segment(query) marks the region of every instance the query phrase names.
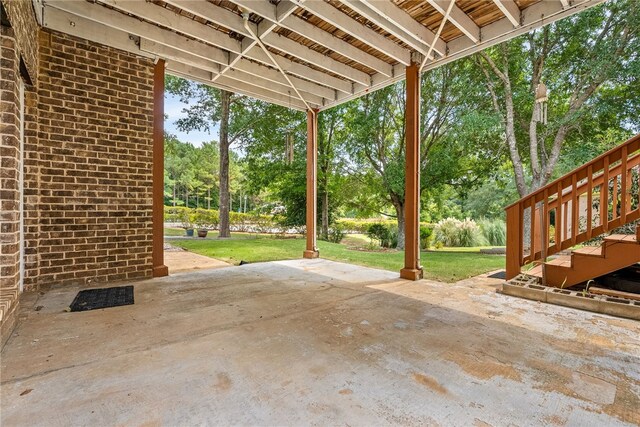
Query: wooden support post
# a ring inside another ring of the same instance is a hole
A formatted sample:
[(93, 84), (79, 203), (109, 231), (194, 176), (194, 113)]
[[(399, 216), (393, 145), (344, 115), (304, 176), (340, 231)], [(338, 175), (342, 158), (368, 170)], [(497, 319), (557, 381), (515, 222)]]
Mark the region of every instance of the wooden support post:
[(517, 276), (521, 272), (522, 250), (523, 245), (522, 238), (521, 210), (519, 204), (515, 204), (508, 208), (506, 212), (507, 231), (506, 248), (506, 279), (509, 280)]
[(152, 172), (152, 255), (153, 277), (160, 277), (168, 275), (168, 267), (164, 265), (164, 247), (163, 243), (164, 221), (164, 80), (165, 64), (164, 60), (159, 59), (155, 65), (154, 74), (153, 101), (154, 99), (153, 122)]
[(318, 111), (313, 111), (309, 110), (307, 113), (307, 159), (306, 182), (306, 249), (303, 254), (303, 258), (315, 258), (319, 257), (319, 252), (317, 246), (317, 235), (316, 231), (317, 221), (317, 117)]
[(406, 69), (406, 117), (405, 140), (405, 246), (404, 268), (400, 272), (400, 277), (409, 280), (420, 280), (423, 276), (423, 271), (420, 262), (420, 244), (419, 221), (420, 193), (420, 77), (419, 64), (413, 62)]

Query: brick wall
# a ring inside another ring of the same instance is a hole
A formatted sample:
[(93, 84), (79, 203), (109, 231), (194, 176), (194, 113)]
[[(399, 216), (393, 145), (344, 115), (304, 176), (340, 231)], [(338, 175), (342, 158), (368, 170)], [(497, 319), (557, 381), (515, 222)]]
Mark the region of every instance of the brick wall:
[(0, 323), (2, 327), (2, 344), (6, 338), (6, 331), (11, 329), (15, 320), (15, 311), (17, 304), (19, 277), (19, 225), (20, 221), (19, 212), (19, 132), (20, 126), (18, 81), (19, 77), (19, 59), (16, 47), (13, 29), (0, 25)]
[(11, 0), (2, 2), (10, 21), (15, 34), (15, 41), (17, 54), (22, 56), (31, 78), (34, 82), (37, 77), (38, 63), (37, 64), (38, 54), (38, 46), (37, 42), (39, 28), (35, 16), (32, 0)]
[(30, 0), (3, 1), (11, 27), (0, 27), (0, 153), (0, 322), (3, 344), (14, 324), (20, 278), (20, 187), (20, 103), (19, 90), (21, 57), (34, 86), (25, 86), (24, 127), (24, 186), (25, 290), (36, 289), (42, 286), (73, 284), (81, 285), (98, 282), (147, 278), (152, 276), (152, 232), (153, 64), (151, 60), (59, 33), (39, 30), (36, 25)]
[(42, 31), (40, 35), (37, 124), (37, 143), (36, 152), (28, 152), (27, 197), (32, 204), (28, 208), (30, 243), (37, 234), (38, 243), (29, 247), (27, 255), (32, 261), (27, 267), (27, 287), (72, 283), (83, 284), (102, 281), (151, 277), (152, 219), (152, 156), (153, 62), (127, 53), (59, 33)]

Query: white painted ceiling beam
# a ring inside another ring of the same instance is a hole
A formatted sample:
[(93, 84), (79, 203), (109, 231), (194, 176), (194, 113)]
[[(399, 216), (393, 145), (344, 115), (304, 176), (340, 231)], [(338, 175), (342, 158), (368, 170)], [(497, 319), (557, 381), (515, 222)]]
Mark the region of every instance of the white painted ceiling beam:
[[(379, 59), (332, 35), (296, 16), (290, 16), (292, 11), (298, 7), (289, 1), (281, 1), (276, 8), (268, 2), (263, 2), (252, 0), (233, 0), (234, 3), (243, 9), (263, 16), (265, 20), (254, 31), (266, 45), (270, 45), (269, 40), (273, 40), (272, 32), (275, 26), (286, 28), (336, 52), (357, 62), (384, 74), (390, 77), (392, 66)], [(210, 20), (209, 13), (213, 5), (192, 0), (168, 0), (168, 2), (191, 12), (199, 11), (198, 15)], [(237, 19), (223, 14), (215, 14), (221, 26), (232, 22), (234, 27), (238, 27)], [(244, 27), (239, 33), (249, 37)], [(248, 39), (243, 45), (252, 41)], [(283, 49), (279, 46), (272, 45), (276, 48)]]
[[(74, 15), (48, 6), (44, 12), (43, 17), (44, 27), (117, 48), (138, 55), (150, 58), (160, 57), (171, 60), (173, 64), (180, 63), (184, 65), (216, 73), (220, 71), (220, 64), (211, 60), (173, 48), (169, 46), (142, 38), (139, 41), (140, 45), (136, 44), (138, 40), (131, 37), (127, 32)], [(285, 79), (276, 71), (243, 59), (238, 68), (244, 68), (264, 77), (259, 80), (245, 71), (240, 70), (234, 74), (236, 77), (242, 74), (245, 79), (257, 81), (266, 86), (272, 86), (276, 83), (281, 89), (281, 94), (287, 94), (287, 90), (282, 88), (282, 82), (270, 82), (265, 76), (273, 78), (275, 73), (281, 80)], [(324, 103), (323, 94), (328, 96), (327, 101), (335, 100), (335, 91), (298, 78), (302, 91), (312, 104), (320, 105)], [(309, 89), (323, 92), (319, 95), (305, 92)], [(197, 42), (191, 42), (193, 48), (193, 43), (202, 44)], [(195, 52), (202, 52), (197, 48)], [(190, 69), (183, 67), (183, 71)]]
[[(215, 75), (220, 74), (221, 66), (215, 62), (204, 59), (197, 56), (185, 53), (172, 48), (142, 39), (140, 43), (140, 49), (151, 53), (163, 58), (211, 72)], [(295, 92), (289, 87), (287, 82), (275, 82), (266, 78), (258, 73), (250, 74), (240, 70), (234, 69), (230, 69), (223, 75), (236, 80), (250, 82), (255, 86), (265, 87), (284, 94), (293, 93), (295, 98)], [(323, 105), (325, 102), (323, 97), (308, 93), (301, 90), (301, 92), (306, 101), (318, 105)], [(265, 67), (254, 64), (255, 68), (261, 68), (267, 75), (270, 70)], [(275, 72), (281, 77), (281, 73)]]
[[(483, 28), (483, 38), (481, 43), (477, 44), (468, 39), (462, 37), (455, 39), (448, 43), (449, 53), (446, 57), (436, 59), (425, 65), (424, 72), (498, 44), (502, 42), (526, 33), (531, 30), (556, 21), (602, 3), (607, 0), (577, 0), (570, 9), (564, 9), (560, 1), (543, 1), (532, 5), (522, 11), (522, 25), (514, 29), (511, 22), (506, 17)], [(357, 92), (351, 95), (345, 94), (340, 94), (338, 100), (319, 109), (324, 110), (356, 98), (404, 79), (404, 75), (399, 72), (395, 78), (380, 82), (376, 81), (375, 76), (371, 87)]]
[(436, 41), (436, 35), (427, 28), (415, 20), (406, 12), (391, 2), (385, 1), (375, 1), (367, 2), (359, 0), (341, 0), (341, 2), (359, 14), (412, 47), (424, 55), (426, 55), (430, 45), (434, 43), (434, 50), (441, 55), (446, 54), (446, 43), (439, 38)]
[(355, 82), (366, 86), (370, 86), (370, 78), (369, 74), (365, 73), (308, 48), (292, 40), (274, 33), (271, 33), (262, 39), (264, 43), (290, 55), (295, 56), (304, 61)]
[[(441, 60), (436, 62), (435, 66), (449, 62), (482, 50), (528, 32), (533, 29), (538, 28), (601, 3), (607, 0), (577, 0), (571, 9), (564, 9), (560, 1), (540, 1), (521, 11), (521, 26), (514, 28), (509, 19), (505, 18), (483, 27), (483, 41), (479, 45), (462, 38), (457, 38), (448, 43), (449, 55)], [(430, 64), (424, 70), (434, 68)]]
[[(231, 63), (228, 52), (195, 40), (184, 37), (154, 25), (106, 8), (97, 4), (81, 1), (47, 0), (47, 5), (62, 9), (69, 13), (84, 17), (91, 20), (171, 47), (226, 65)], [(352, 94), (353, 88), (352, 83), (333, 77), (304, 65), (296, 63), (285, 58), (278, 58), (279, 63), (286, 69), (291, 69), (294, 74), (320, 85)], [(245, 56), (271, 66), (271, 61), (259, 49), (254, 49)], [(109, 44), (107, 39), (104, 44)], [(235, 62), (241, 58), (235, 58)]]
[[(257, 45), (257, 41), (252, 38), (244, 38), (242, 45), (242, 53), (231, 58), (231, 60), (228, 65), (221, 70), (221, 75), (236, 65), (245, 54)], [(263, 2), (253, 2), (256, 6), (256, 11), (253, 12), (260, 15), (262, 13), (269, 14), (269, 7), (263, 7)], [(294, 8), (281, 8), (281, 16), (276, 17), (276, 21), (285, 19), (288, 16), (294, 11)], [(277, 23), (271, 23), (266, 30), (266, 34), (272, 31), (277, 27)]]
[(493, 0), (494, 3), (509, 20), (513, 25), (514, 27), (518, 27), (520, 24), (520, 10), (518, 6), (514, 0)]
[[(164, 55), (173, 54), (172, 59), (180, 61), (180, 58), (189, 58), (189, 56), (194, 56), (205, 61), (220, 64), (214, 71), (212, 68), (205, 68), (219, 73), (224, 69), (225, 63), (210, 60), (205, 51), (197, 48), (192, 51), (187, 52), (179, 50), (186, 55), (180, 56), (176, 56), (175, 47), (168, 45), (164, 45), (147, 39), (141, 38), (141, 43), (140, 50), (147, 52), (152, 52), (157, 56), (170, 58)], [(275, 83), (286, 84), (286, 80), (277, 70), (243, 59), (239, 59), (231, 69), (236, 69), (253, 74), (259, 77), (264, 77), (270, 79)], [(292, 76), (290, 77), (296, 86), (302, 90), (331, 100), (335, 99), (335, 90), (331, 88)], [(197, 66), (203, 62), (191, 63), (191, 65)], [(202, 47), (211, 48), (203, 44)], [(194, 43), (201, 44), (198, 41)]]
[(307, 108), (299, 99), (278, 93), (265, 88), (255, 86), (247, 82), (241, 82), (229, 78), (225, 76), (221, 76), (214, 82), (212, 81), (213, 73), (190, 66), (171, 61), (167, 61), (167, 73), (186, 78), (216, 87), (245, 95), (283, 106), (303, 111)]
[(303, 2), (297, 0), (293, 0), (294, 3), (327, 22), (384, 54), (391, 57), (405, 65), (410, 65), (410, 52), (385, 37), (348, 16), (324, 1), (314, 0)]
[[(283, 9), (296, 8), (297, 6), (289, 1), (283, 0), (276, 6), (267, 5), (273, 9), (265, 19), (282, 27), (288, 29), (340, 54), (377, 71), (387, 76), (391, 76), (392, 66), (381, 60), (336, 37), (299, 17), (295, 16), (290, 16), (280, 21), (271, 21), (272, 17), (277, 18), (278, 14), (277, 9)], [(263, 21), (259, 27), (258, 35), (264, 40), (265, 32), (269, 30), (270, 25)], [(249, 0), (234, 0), (235, 3), (246, 7), (257, 2)]]
[(42, 19), (43, 27), (71, 35), (97, 43), (109, 46), (144, 57), (155, 58), (155, 55), (147, 52), (141, 51), (137, 44), (137, 40), (133, 38), (126, 32), (101, 24), (89, 20), (52, 7), (48, 7), (43, 10)]
[[(228, 77), (235, 80), (243, 82), (250, 82), (257, 86), (263, 87), (282, 94), (290, 96), (292, 100), (298, 98), (296, 93), (287, 83), (283, 84), (273, 82), (265, 78), (246, 73), (236, 69), (230, 69), (224, 75), (224, 77)], [(325, 104), (326, 102), (322, 97), (305, 92), (297, 88), (305, 101), (312, 105), (320, 106)]]
[[(135, 18), (124, 15), (119, 12), (107, 9), (99, 5), (81, 1), (73, 1), (47, 0), (47, 5), (52, 7), (46, 7), (44, 12), (54, 9), (59, 9), (69, 13), (69, 20), (74, 15), (79, 19), (85, 19), (114, 28), (127, 33), (142, 37), (190, 53), (198, 54), (218, 63), (225, 64), (229, 62), (229, 54), (222, 50), (179, 35), (175, 33), (162, 29), (150, 23), (142, 22)], [(103, 43), (109, 45), (109, 39), (103, 41)]]
[[(266, 44), (306, 62), (325, 69), (355, 82), (368, 86), (371, 80), (369, 75), (333, 59), (323, 55), (285, 37), (270, 32), (260, 39)], [(246, 37), (252, 38), (250, 32), (244, 27), (243, 18), (232, 12), (208, 2), (189, 0), (169, 0), (170, 3), (186, 11), (212, 22), (230, 29)], [(187, 28), (181, 26), (174, 29), (186, 34)], [(254, 33), (258, 33), (257, 25), (249, 23)], [(191, 21), (191, 28), (200, 25)], [(156, 5), (155, 8), (165, 10)], [(239, 46), (239, 52), (244, 51)], [(146, 13), (152, 13), (148, 9)]]
[[(448, 20), (467, 36), (472, 41), (477, 44), (480, 40), (480, 29), (476, 23), (466, 14), (459, 7), (454, 4), (449, 14)], [(444, 15), (451, 1), (456, 1), (454, 0), (427, 0), (428, 3), (441, 14)]]
[(103, 2), (119, 10), (136, 15), (156, 24), (176, 31), (207, 43), (234, 53), (241, 53), (241, 45), (239, 41), (232, 38), (222, 32), (198, 23), (187, 17), (177, 14), (170, 10), (145, 1), (113, 0), (100, 0)]
[[(308, 66), (287, 60), (286, 58), (278, 57), (277, 60), (281, 67), (289, 74), (295, 75), (304, 79), (308, 79), (320, 84), (325, 85), (345, 93), (353, 93), (353, 83), (348, 81), (337, 78), (320, 71), (308, 67)], [(269, 66), (273, 65), (268, 56), (260, 48), (253, 48), (244, 54), (245, 57)]]
[[(286, 80), (278, 70), (254, 63), (247, 60), (241, 60), (232, 69), (238, 70), (255, 76), (262, 77), (275, 83), (282, 84), (287, 84)], [(336, 90), (310, 82), (291, 75), (289, 77), (294, 84), (299, 90), (325, 98), (330, 101), (336, 100)]]

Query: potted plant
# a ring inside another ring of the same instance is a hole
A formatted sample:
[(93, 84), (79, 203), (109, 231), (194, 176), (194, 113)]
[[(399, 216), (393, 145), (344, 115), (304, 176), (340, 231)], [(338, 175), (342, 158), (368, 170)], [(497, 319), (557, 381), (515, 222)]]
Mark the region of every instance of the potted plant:
[(192, 238), (194, 234), (193, 219), (193, 214), (191, 213), (189, 208), (185, 208), (180, 211), (179, 216), (180, 221), (182, 225), (182, 228), (184, 228), (187, 236)]
[(200, 238), (204, 238), (207, 236), (211, 221), (210, 220), (208, 211), (204, 209), (196, 209), (194, 213), (194, 221), (197, 227), (197, 236)]

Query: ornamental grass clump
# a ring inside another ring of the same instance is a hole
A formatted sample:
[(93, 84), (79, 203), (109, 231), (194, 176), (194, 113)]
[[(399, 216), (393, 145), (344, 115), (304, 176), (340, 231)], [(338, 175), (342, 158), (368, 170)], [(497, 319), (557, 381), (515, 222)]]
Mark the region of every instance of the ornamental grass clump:
[(440, 221), (435, 225), (433, 233), (435, 242), (440, 244), (445, 247), (466, 247), (479, 246), (482, 242), (482, 237), (480, 229), (476, 222), (468, 218), (462, 221), (454, 218), (447, 218)]
[(482, 232), (486, 244), (494, 246), (506, 246), (506, 224), (503, 220), (499, 219), (490, 220), (488, 219), (480, 220), (478, 224)]

